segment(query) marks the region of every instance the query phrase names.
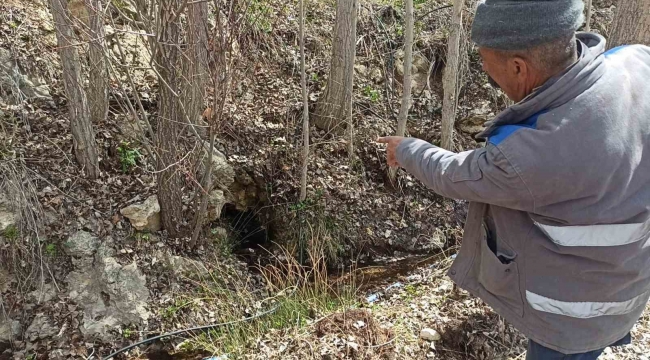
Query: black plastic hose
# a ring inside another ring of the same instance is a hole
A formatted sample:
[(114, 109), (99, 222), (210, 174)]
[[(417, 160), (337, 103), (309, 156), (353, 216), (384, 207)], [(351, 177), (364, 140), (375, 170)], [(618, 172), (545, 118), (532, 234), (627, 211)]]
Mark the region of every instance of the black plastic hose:
[(122, 353), (144, 344), (150, 343), (157, 340), (168, 337), (176, 336), (180, 334), (192, 332), (197, 331), (204, 331), (212, 329), (219, 327), (238, 323), (252, 320), (274, 312), (278, 309), (280, 305), (278, 303), (274, 308), (253, 316), (246, 318), (238, 320), (222, 323), (213, 324), (201, 326), (179, 330), (172, 332), (163, 334), (147, 339), (141, 341), (128, 346), (118, 350), (114, 352), (106, 357), (102, 358), (102, 360), (108, 360)]

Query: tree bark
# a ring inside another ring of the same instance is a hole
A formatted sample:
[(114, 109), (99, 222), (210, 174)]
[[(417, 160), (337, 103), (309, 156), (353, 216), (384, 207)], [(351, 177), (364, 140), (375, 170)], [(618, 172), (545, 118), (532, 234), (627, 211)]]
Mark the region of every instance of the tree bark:
[(154, 55), (155, 65), (160, 77), (159, 81), (158, 124), (155, 140), (157, 155), (158, 195), (161, 211), (161, 217), (163, 228), (173, 237), (179, 237), (184, 236), (181, 188), (183, 179), (176, 163), (179, 158), (179, 141), (181, 125), (186, 122), (183, 110), (177, 97), (182, 93), (183, 85), (182, 69), (180, 43), (181, 30), (180, 17), (173, 14), (181, 8), (182, 0), (162, 0), (160, 3), (157, 24), (157, 31), (158, 37), (155, 44)]
[[(405, 133), (409, 109), (411, 100), (411, 81), (413, 34), (414, 21), (413, 8), (413, 0), (405, 0), (406, 13), (406, 17), (405, 19), (406, 25), (404, 49), (404, 68), (403, 91), (400, 110), (398, 116), (398, 123), (396, 136), (404, 136)], [(397, 168), (391, 168), (389, 171), (389, 177), (391, 181), (393, 181), (397, 172)]]
[(354, 129), (353, 114), (354, 106), (353, 108), (354, 100), (353, 95), (354, 75), (354, 69), (356, 41), (356, 35), (357, 13), (358, 9), (357, 6), (358, 2), (355, 0), (355, 4), (353, 6), (354, 15), (352, 18), (352, 27), (354, 35), (351, 44), (351, 54), (349, 62), (350, 66), (350, 73), (348, 74), (346, 88), (349, 93), (348, 112), (348, 122), (347, 126), (348, 140), (348, 147), (347, 151), (351, 164), (354, 157)]
[(441, 138), (441, 147), (448, 150), (453, 151), (453, 135), (454, 123), (456, 114), (458, 89), (457, 82), (459, 67), (459, 52), (462, 22), (462, 13), (464, 2), (461, 0), (454, 0), (453, 7), (453, 13), (451, 21), (451, 30), (448, 42), (448, 49), (446, 65), (443, 77), (443, 86), (444, 94), (442, 115)]
[(302, 163), (299, 201), (303, 202), (306, 198), (307, 190), (306, 192), (309, 152), (309, 121), (308, 98), (307, 84), (306, 77), (304, 33), (304, 0), (300, 0), (299, 9), (300, 13), (299, 18), (300, 54), (301, 58), (301, 83), (303, 106), (303, 142)]
[(198, 124), (202, 113), (205, 108), (204, 99), (207, 82), (209, 75), (207, 74), (208, 58), (208, 54), (207, 50), (208, 44), (207, 28), (208, 20), (208, 6), (206, 2), (197, 2), (190, 5), (188, 11), (188, 44), (190, 49), (188, 57), (192, 60), (188, 62), (188, 71), (187, 78), (191, 80), (185, 84), (188, 84), (187, 92), (188, 94), (186, 107), (192, 124)]
[(66, 0), (51, 0), (52, 14), (55, 25), (59, 56), (61, 60), (64, 84), (70, 116), (71, 129), (73, 138), (75, 158), (85, 171), (87, 177), (94, 179), (100, 175), (96, 145), (90, 115), (90, 111), (87, 98), (82, 84), (81, 69), (81, 64), (78, 52), (74, 44), (75, 40)]
[[(208, 68), (208, 6), (206, 2), (196, 2), (188, 6), (188, 26), (187, 33), (188, 45), (187, 58), (191, 60), (184, 62), (185, 78), (189, 80), (184, 82), (185, 100), (184, 108), (189, 118), (190, 126), (200, 125), (204, 126), (208, 124), (208, 131), (209, 145), (208, 160), (202, 183), (203, 188), (198, 190), (199, 194), (199, 210), (195, 213), (194, 228), (190, 244), (193, 249), (196, 245), (205, 223), (208, 202), (213, 185), (212, 176), (212, 161), (215, 138), (216, 134), (211, 110), (206, 119), (209, 123), (202, 123), (200, 119), (204, 109), (205, 92), (209, 77)], [(205, 128), (196, 126), (197, 132), (202, 136), (206, 133)], [(202, 139), (196, 139), (202, 143)]]
[(106, 60), (104, 53), (105, 47), (104, 10), (102, 0), (85, 0), (85, 4), (88, 14), (89, 38), (88, 60), (89, 58), (89, 73), (90, 79), (87, 90), (92, 122), (97, 123), (104, 121), (108, 113), (108, 76)]
[(193, 249), (196, 245), (205, 221), (210, 192), (212, 187), (212, 171), (214, 150), (215, 136), (213, 126), (209, 126), (209, 138), (210, 150), (208, 154), (208, 160), (206, 170), (205, 181), (203, 185), (203, 196), (201, 199), (199, 208), (196, 215), (194, 229), (191, 239), (190, 245)]
[(336, 23), (335, 21), (331, 61), (329, 76), (326, 88), (318, 103), (314, 123), (318, 128), (330, 131), (341, 132), (340, 125), (346, 118), (350, 112), (352, 93), (352, 80), (354, 73), (354, 60), (356, 44), (356, 32), (357, 0), (337, 0)]
[(650, 45), (650, 0), (619, 0), (613, 22), (612, 27), (608, 41), (609, 48), (627, 44), (639, 44)]
[(586, 12), (585, 27), (585, 31), (589, 32), (591, 30), (590, 27), (591, 20), (592, 14), (592, 0), (586, 0), (585, 3)]

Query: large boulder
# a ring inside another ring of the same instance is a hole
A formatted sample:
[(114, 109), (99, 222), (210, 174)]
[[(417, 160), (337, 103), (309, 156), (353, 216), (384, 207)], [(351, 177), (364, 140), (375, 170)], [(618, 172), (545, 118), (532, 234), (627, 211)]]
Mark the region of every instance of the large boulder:
[[(113, 257), (115, 252), (111, 246), (112, 242), (111, 238), (106, 238), (102, 241), (91, 234), (84, 231), (79, 231), (68, 238), (65, 244), (65, 252), (72, 257), (76, 269), (68, 274), (65, 280), (69, 291), (68, 297), (80, 306), (83, 312), (83, 321), (80, 327), (80, 331), (90, 338), (97, 338), (105, 342), (113, 341), (111, 331), (122, 325), (139, 324), (146, 322), (149, 316), (146, 306), (149, 296), (145, 275), (140, 271), (135, 262), (130, 264), (122, 265)], [(55, 289), (45, 286), (43, 293), (31, 294), (35, 297), (47, 299), (56, 296)]]
[(90, 233), (85, 231), (78, 231), (69, 237), (64, 246), (64, 250), (66, 254), (75, 257), (88, 257), (93, 256), (99, 245), (99, 239)]
[(161, 230), (160, 206), (156, 195), (152, 195), (140, 204), (134, 204), (124, 208), (119, 212), (124, 216), (129, 219), (133, 227), (137, 230), (144, 230), (152, 232), (156, 232)]
[(99, 265), (80, 269), (69, 274), (66, 279), (70, 292), (70, 299), (74, 301), (83, 309), (84, 317), (80, 330), (85, 336), (97, 338), (103, 341), (110, 341), (112, 336), (110, 332), (115, 331), (117, 326), (133, 324), (139, 325), (147, 321), (150, 315), (146, 308), (149, 297), (149, 292), (146, 286), (146, 279), (135, 263), (124, 265), (119, 264), (115, 258), (109, 257), (94, 260)]

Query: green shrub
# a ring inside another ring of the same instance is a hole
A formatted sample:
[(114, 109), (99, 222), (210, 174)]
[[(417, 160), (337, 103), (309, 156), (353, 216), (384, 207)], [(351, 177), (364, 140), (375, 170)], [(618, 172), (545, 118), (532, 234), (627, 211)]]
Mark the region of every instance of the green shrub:
[(117, 149), (122, 169), (122, 171), (126, 173), (136, 166), (138, 160), (140, 159), (141, 155), (137, 148), (132, 148), (129, 142), (122, 142), (120, 146)]
[(368, 85), (363, 88), (363, 92), (364, 96), (368, 97), (372, 102), (377, 102), (379, 99), (380, 95), (379, 91), (376, 90), (371, 87), (371, 86)]
[(14, 240), (18, 239), (19, 235), (19, 231), (15, 225), (9, 225), (4, 231), (2, 234), (8, 240)]

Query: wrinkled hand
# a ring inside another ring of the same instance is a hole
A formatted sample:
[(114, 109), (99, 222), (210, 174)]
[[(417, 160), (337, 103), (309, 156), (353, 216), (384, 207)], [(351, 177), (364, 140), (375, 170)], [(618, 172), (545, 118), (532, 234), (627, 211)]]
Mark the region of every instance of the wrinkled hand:
[(397, 148), (401, 142), (401, 141), (405, 139), (404, 137), (393, 136), (381, 137), (377, 139), (378, 144), (379, 143), (387, 144), (387, 162), (390, 167), (398, 167), (399, 165), (397, 160), (396, 155)]

